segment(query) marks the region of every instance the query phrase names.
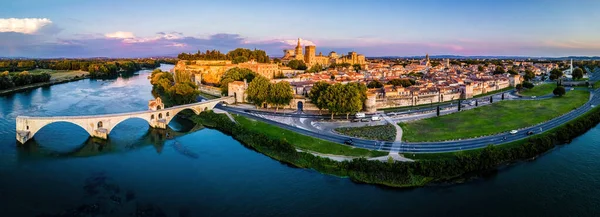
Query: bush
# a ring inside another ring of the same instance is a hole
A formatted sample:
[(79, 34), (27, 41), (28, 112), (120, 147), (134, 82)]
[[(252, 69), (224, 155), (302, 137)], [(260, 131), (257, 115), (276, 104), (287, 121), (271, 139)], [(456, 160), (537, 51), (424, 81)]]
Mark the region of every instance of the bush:
[(562, 86), (558, 86), (553, 90), (553, 94), (557, 96), (562, 96), (566, 94), (566, 91), (564, 87)]
[(525, 89), (526, 88), (530, 89), (534, 87), (534, 84), (530, 82), (526, 81), (525, 82), (524, 81), (522, 85)]

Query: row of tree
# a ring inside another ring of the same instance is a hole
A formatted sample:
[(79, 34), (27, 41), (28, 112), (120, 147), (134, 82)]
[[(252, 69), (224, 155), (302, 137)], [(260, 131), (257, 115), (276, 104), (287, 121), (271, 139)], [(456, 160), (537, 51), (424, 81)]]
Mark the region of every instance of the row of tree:
[(75, 70), (88, 71), (91, 65), (100, 65), (110, 63), (114, 64), (118, 67), (125, 71), (135, 71), (144, 68), (156, 68), (162, 63), (173, 63), (173, 59), (153, 59), (147, 58), (149, 59), (48, 59), (26, 60), (0, 60), (0, 71), (5, 71), (14, 72), (38, 69), (67, 70)]
[(283, 107), (289, 104), (293, 98), (293, 93), (290, 85), (287, 81), (283, 81), (276, 83), (272, 83), (266, 78), (262, 76), (258, 76), (253, 79), (249, 84), (246, 94), (247, 94), (247, 100), (253, 104), (258, 107), (263, 106), (265, 103), (272, 106), (276, 108), (276, 113), (279, 107)]
[[(401, 79), (395, 78), (397, 79), (393, 79), (387, 82), (387, 84), (392, 85), (396, 87), (408, 87), (413, 85), (416, 84), (416, 81), (411, 79)], [(367, 83), (367, 88), (380, 88), (384, 86), (384, 84), (378, 80), (374, 80)]]
[(326, 82), (320, 81), (314, 84), (309, 93), (308, 97), (311, 101), (319, 110), (327, 109), (331, 114), (331, 118), (332, 120), (335, 114), (346, 114), (346, 118), (348, 119), (349, 114), (358, 112), (362, 110), (367, 97), (366, 94), (367, 88), (364, 84), (358, 83), (349, 83), (345, 84), (337, 83), (332, 85)]
[(177, 105), (192, 103), (195, 102), (198, 96), (199, 96), (199, 92), (196, 85), (190, 81), (186, 80), (175, 82), (172, 74), (168, 72), (161, 71), (160, 69), (155, 69), (150, 76), (150, 81), (153, 86), (153, 90), (152, 91), (155, 96), (161, 96), (167, 99), (165, 102), (166, 104), (173, 103), (168, 106)]
[(51, 75), (47, 73), (30, 73), (26, 71), (20, 72), (21, 73), (11, 75), (8, 71), (4, 71), (4, 72), (0, 74), (0, 90), (8, 89), (10, 88), (22, 86), (31, 84), (50, 81)]
[(191, 53), (182, 53), (178, 55), (178, 59), (183, 60), (230, 60), (234, 63), (241, 63), (246, 62), (250, 60), (254, 60), (260, 63), (269, 63), (270, 61), (269, 57), (265, 51), (256, 49), (252, 50), (243, 48), (237, 48), (237, 49), (230, 51), (226, 54), (221, 53), (219, 50), (207, 50), (204, 52), (199, 51), (193, 54)]

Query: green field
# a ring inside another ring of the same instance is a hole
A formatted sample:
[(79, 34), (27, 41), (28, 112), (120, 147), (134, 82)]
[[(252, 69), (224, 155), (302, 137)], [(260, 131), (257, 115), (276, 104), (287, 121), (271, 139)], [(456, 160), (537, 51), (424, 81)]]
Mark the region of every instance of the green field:
[(461, 139), (495, 134), (534, 125), (549, 120), (574, 109), (588, 101), (589, 97), (589, 92), (585, 91), (576, 90), (570, 91), (564, 96), (541, 100), (503, 101), (494, 104), (443, 116), (420, 120), (412, 122), (399, 123), (403, 130), (403, 140), (411, 142), (434, 141)]
[(41, 69), (35, 69), (27, 72), (34, 74), (39, 73), (49, 73), (51, 76), (51, 80), (56, 80), (69, 79), (73, 78), (77, 76), (81, 77), (82, 75), (86, 76), (90, 73), (85, 71), (71, 70), (61, 70)]
[(553, 91), (556, 87), (556, 83), (544, 83), (546, 84), (542, 84), (534, 86), (534, 88), (530, 89), (522, 90), (520, 93), (521, 95), (526, 96), (541, 96), (549, 94), (552, 94)]
[(388, 154), (387, 152), (375, 151), (368, 150), (366, 149), (356, 148), (327, 141), (304, 135), (284, 129), (262, 122), (246, 118), (238, 115), (234, 115), (235, 120), (241, 125), (248, 129), (251, 129), (273, 138), (283, 138), (298, 148), (298, 149), (326, 154), (360, 157), (375, 157), (384, 156)]
[(371, 126), (355, 127), (342, 127), (334, 129), (337, 133), (348, 136), (361, 138), (374, 140), (389, 141), (394, 141), (396, 136), (396, 128), (390, 124), (384, 125)]

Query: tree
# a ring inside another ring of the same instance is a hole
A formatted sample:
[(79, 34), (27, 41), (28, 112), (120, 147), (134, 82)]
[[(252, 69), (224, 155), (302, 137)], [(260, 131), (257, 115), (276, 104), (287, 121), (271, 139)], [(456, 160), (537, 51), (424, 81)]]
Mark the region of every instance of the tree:
[(519, 73), (513, 69), (511, 69), (507, 71), (507, 72), (512, 75), (516, 75)]
[(390, 84), (395, 86), (398, 87), (398, 86), (407, 87), (414, 85), (414, 81), (409, 79), (393, 79), (387, 82), (389, 83), (386, 84)]
[(535, 74), (534, 72), (530, 70), (526, 70), (524, 74), (524, 78), (526, 81), (530, 81), (531, 79), (535, 78)]
[(362, 83), (356, 82), (352, 82), (345, 85), (350, 86), (351, 86), (355, 88), (359, 92), (360, 96), (360, 100), (361, 108), (360, 110), (362, 110), (362, 107), (367, 99), (367, 91), (368, 89), (366, 85)]
[(259, 76), (255, 78), (249, 83), (247, 91), (247, 97), (248, 101), (255, 105), (258, 108), (264, 104), (268, 100), (269, 96), (270, 86), (271, 84), (268, 79), (262, 76)]
[(170, 93), (171, 97), (175, 102), (177, 104), (186, 104), (190, 103), (195, 102), (199, 94), (199, 92), (196, 85), (189, 81), (184, 81), (186, 82), (179, 82), (174, 85), (171, 89)]
[(5, 89), (11, 88), (15, 86), (13, 81), (8, 71), (4, 71), (6, 72), (0, 73), (0, 90)]
[(515, 88), (516, 88), (519, 93), (522, 89), (523, 87), (523, 85), (521, 84), (517, 84)]
[(344, 88), (342, 84), (338, 83), (337, 83), (333, 85), (332, 85), (326, 89), (326, 91), (321, 95), (319, 99), (331, 113), (331, 119), (333, 120), (335, 114), (338, 113), (344, 112), (343, 106), (345, 98), (344, 97), (339, 97), (344, 95), (343, 94)]
[(573, 70), (572, 75), (573, 79), (577, 80), (583, 78), (583, 73), (584, 73), (582, 69), (581, 68), (577, 68)]
[(383, 84), (377, 80), (374, 80), (370, 82), (367, 84), (368, 89), (369, 88), (379, 88), (383, 87)]
[(309, 69), (305, 72), (310, 73), (316, 73), (321, 71), (322, 69), (323, 71), (323, 68), (320, 64), (316, 64), (314, 65)]
[(553, 90), (553, 94), (556, 96), (562, 96), (566, 94), (566, 90), (565, 89), (563, 86), (558, 86)]
[(293, 69), (298, 70), (306, 70), (307, 68), (306, 64), (301, 60), (294, 60), (296, 59), (289, 61), (287, 66)]
[(269, 89), (268, 94), (267, 102), (270, 104), (275, 106), (277, 113), (279, 105), (280, 106), (284, 106), (289, 104), (293, 98), (293, 95), (292, 90), (290, 85), (291, 84), (286, 81), (282, 81), (274, 84), (271, 84)]
[(321, 81), (314, 83), (308, 95), (309, 100), (310, 99), (312, 104), (313, 104), (319, 109), (319, 113), (321, 113), (322, 109), (326, 108), (326, 104), (321, 100), (321, 97), (325, 92), (330, 85), (331, 84)]
[(244, 63), (248, 61), (248, 58), (244, 56), (239, 56), (235, 57), (232, 61), (233, 64)]
[(563, 73), (562, 70), (561, 70), (557, 68), (553, 69), (550, 73), (550, 79), (552, 80), (561, 79), (559, 78), (563, 77)]
[(346, 119), (349, 119), (349, 114), (358, 112), (362, 110), (363, 106), (362, 94), (361, 94), (358, 86), (349, 84), (347, 84), (343, 86), (343, 96), (340, 98), (343, 98), (342, 105), (341, 104), (342, 108), (341, 107), (342, 112), (346, 113)]
[(492, 73), (495, 74), (502, 74), (506, 73), (503, 67), (504, 66), (497, 66), (494, 72)]
[(526, 81), (524, 83), (523, 81), (522, 87), (525, 88), (530, 89), (534, 87), (534, 84), (530, 82)]
[(277, 64), (282, 63), (281, 59), (277, 58), (274, 58), (273, 61), (273, 63)]
[(481, 72), (485, 71), (484, 70), (484, 66), (480, 65), (478, 67), (478, 71)]
[(362, 70), (362, 66), (359, 64), (356, 64), (352, 65), (354, 70), (357, 72), (361, 70)]
[(257, 75), (256, 73), (249, 69), (236, 67), (228, 70), (222, 75), (219, 82), (220, 86), (221, 92), (224, 96), (228, 94), (228, 85), (230, 82), (237, 81), (243, 81), (245, 78), (247, 82), (251, 82)]

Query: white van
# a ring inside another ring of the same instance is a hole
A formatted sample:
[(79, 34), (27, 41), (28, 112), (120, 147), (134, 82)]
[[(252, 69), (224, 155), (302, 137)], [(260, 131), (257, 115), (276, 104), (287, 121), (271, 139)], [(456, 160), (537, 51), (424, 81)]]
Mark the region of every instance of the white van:
[(380, 117), (375, 115), (371, 117), (371, 120), (374, 121), (379, 121), (380, 119)]
[(359, 113), (356, 113), (355, 116), (357, 118), (365, 118), (365, 113), (361, 113), (363, 112)]

